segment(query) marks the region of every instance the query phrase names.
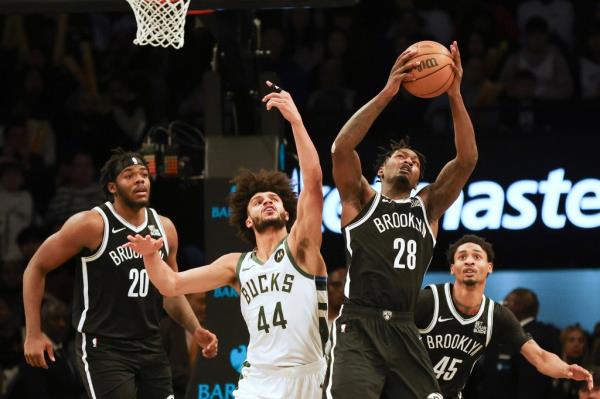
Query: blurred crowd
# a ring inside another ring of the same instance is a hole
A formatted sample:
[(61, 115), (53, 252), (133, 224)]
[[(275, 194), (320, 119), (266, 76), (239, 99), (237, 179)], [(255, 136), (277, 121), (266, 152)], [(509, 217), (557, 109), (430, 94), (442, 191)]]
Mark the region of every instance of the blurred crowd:
[[(133, 46), (136, 27), (132, 13), (0, 15), (0, 275), (0, 394), (10, 398), (78, 397), (82, 392), (72, 365), (73, 337), (69, 319), (74, 264), (57, 269), (49, 278), (42, 316), (45, 331), (56, 344), (57, 364), (48, 371), (30, 369), (24, 364), (22, 352), (23, 307), (22, 300), (22, 272), (38, 246), (70, 216), (105, 201), (97, 180), (97, 169), (114, 147), (139, 148), (150, 126), (178, 119), (201, 128), (207, 115), (203, 113), (205, 73), (211, 70), (212, 50), (217, 42), (226, 54), (217, 68), (222, 77), (226, 116), (243, 88), (256, 88), (256, 72), (276, 72), (282, 86), (293, 93), (320, 150), (327, 151), (344, 120), (383, 85), (390, 67), (399, 53), (418, 40), (434, 40), (446, 44), (458, 39), (464, 68), (463, 95), (480, 136), (497, 134), (559, 136), (576, 130), (577, 134), (595, 134), (596, 109), (600, 102), (600, 1), (540, 0), (478, 1), (386, 0), (374, 2), (363, 1), (352, 8), (301, 9), (223, 12), (188, 18), (185, 47), (179, 51)], [(599, 366), (600, 328), (588, 332), (575, 325), (560, 331), (535, 319), (537, 311), (520, 313), (508, 296), (506, 302), (542, 347), (561, 355), (566, 361)], [(398, 124), (427, 135), (442, 135), (452, 130), (446, 98), (424, 101), (403, 93), (377, 125), (383, 136), (391, 135)], [(499, 347), (494, 358), (487, 356), (470, 394), (488, 398), (536, 396), (514, 396), (523, 381), (520, 356), (504, 353)], [(547, 387), (556, 398), (578, 398), (577, 387), (568, 381), (546, 381), (534, 387)], [(268, 54), (255, 59), (247, 50), (256, 44), (256, 37), (247, 26), (255, 16), (262, 20), (261, 46)], [(329, 284), (334, 315), (344, 273), (332, 272)], [(245, 32), (248, 37), (228, 37), (227, 30)], [(514, 390), (504, 396), (500, 396), (505, 388)], [(237, 57), (244, 62), (230, 64)]]

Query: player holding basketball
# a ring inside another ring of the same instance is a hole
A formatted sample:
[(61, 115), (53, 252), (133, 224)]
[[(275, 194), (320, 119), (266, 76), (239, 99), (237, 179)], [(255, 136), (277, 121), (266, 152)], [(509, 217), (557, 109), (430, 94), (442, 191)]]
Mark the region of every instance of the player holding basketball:
[(302, 190), (296, 204), (296, 198), (286, 174), (273, 171), (243, 172), (235, 178), (236, 188), (230, 199), (231, 221), (238, 229), (238, 234), (254, 246), (254, 250), (247, 253), (231, 253), (223, 256), (207, 266), (176, 273), (162, 261), (157, 250), (163, 241), (139, 235), (130, 238), (130, 247), (142, 254), (150, 279), (165, 296), (208, 291), (227, 285), (233, 286), (240, 294), (241, 311), (250, 334), (247, 360), (242, 368), (238, 388), (234, 393), (235, 398), (284, 398), (311, 399), (321, 398), (323, 380), (326, 366), (323, 355), (324, 343), (327, 339), (327, 304), (326, 267), (320, 253), (323, 198), (322, 193), (322, 173), (317, 152), (307, 133), (299, 113), (289, 93), (282, 91), (269, 94), (263, 98), (268, 110), (275, 108), (290, 122), (295, 140), (302, 177)]
[(447, 92), (454, 122), (456, 157), (445, 165), (434, 182), (423, 189), (414, 197), (409, 196), (422, 175), (423, 156), (402, 141), (391, 146), (390, 151), (380, 156), (377, 173), (382, 183), (381, 192), (376, 192), (362, 175), (360, 160), (354, 148), (363, 140), (374, 121), (399, 91), (403, 81), (411, 79), (411, 69), (417, 67), (417, 63), (410, 60), (416, 53), (409, 49), (400, 55), (393, 66), (384, 89), (351, 117), (338, 134), (332, 147), (334, 181), (339, 190), (342, 204), (341, 221), (346, 246), (349, 269), (345, 287), (345, 303), (334, 325), (331, 376), (328, 391), (329, 398), (378, 398), (385, 395), (396, 398), (440, 399), (439, 388), (428, 357), (413, 321), (413, 312), (423, 278), (432, 256), (440, 217), (456, 199), (474, 169), (477, 159), (477, 151), (473, 127), (460, 94), (460, 84), (463, 73), (457, 43), (451, 45), (455, 78)]
[(508, 345), (515, 349), (520, 349), (521, 354), (541, 373), (554, 378), (568, 378), (587, 381), (588, 389), (593, 387), (592, 376), (587, 370), (575, 364), (569, 365), (553, 353), (544, 350), (529, 336), (525, 333), (519, 322), (509, 309), (484, 296), (487, 277), (493, 270), (494, 253), (492, 245), (483, 238), (473, 235), (465, 235), (449, 247), (447, 254), (451, 272), (455, 277), (455, 282), (437, 285), (431, 285), (420, 293), (415, 312), (415, 320), (432, 363), (434, 371), (445, 399), (462, 399), (462, 392), (476, 361), (484, 354), (486, 348), (491, 342)]
[(44, 353), (54, 362), (53, 344), (40, 328), (40, 311), (46, 275), (73, 257), (78, 256), (82, 265), (76, 269), (72, 322), (77, 331), (77, 366), (89, 398), (173, 398), (170, 367), (159, 333), (159, 325), (163, 306), (169, 315), (191, 333), (197, 344), (203, 347), (205, 357), (214, 357), (218, 349), (215, 335), (201, 327), (188, 302), (182, 295), (165, 299), (149, 281), (141, 258), (131, 250), (122, 248), (129, 234), (141, 233), (161, 238), (160, 256), (171, 270), (177, 270), (176, 255), (178, 244), (177, 233), (173, 224), (168, 218), (158, 215), (154, 209), (148, 207), (150, 192), (149, 172), (143, 159), (139, 154), (116, 150), (102, 168), (100, 181), (107, 195), (113, 196), (114, 200), (88, 211), (77, 213), (65, 222), (61, 229), (46, 240), (32, 258), (24, 272), (23, 289), (26, 320), (25, 357), (28, 364), (35, 367), (49, 368)]

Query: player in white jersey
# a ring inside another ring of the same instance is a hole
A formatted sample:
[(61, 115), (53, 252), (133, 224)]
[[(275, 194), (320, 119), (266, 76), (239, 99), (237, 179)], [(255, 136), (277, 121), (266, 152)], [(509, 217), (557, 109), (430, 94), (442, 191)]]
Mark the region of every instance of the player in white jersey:
[(254, 246), (254, 250), (247, 253), (231, 253), (223, 256), (207, 266), (176, 273), (163, 262), (158, 254), (163, 239), (156, 240), (149, 236), (130, 236), (128, 246), (142, 254), (150, 279), (163, 295), (168, 296), (197, 292), (205, 292), (230, 284), (240, 293), (241, 310), (250, 334), (247, 358), (242, 369), (238, 388), (234, 393), (235, 398), (293, 398), (304, 399), (321, 398), (325, 366), (323, 347), (328, 335), (326, 322), (327, 312), (326, 267), (320, 252), (323, 199), (322, 192), (322, 173), (317, 152), (309, 137), (290, 94), (267, 82), (275, 91), (262, 98), (268, 110), (276, 107), (291, 124), (302, 174), (302, 189), (297, 199), (288, 177), (280, 172), (262, 170), (256, 174), (245, 170), (234, 179), (236, 190), (230, 197), (231, 223), (237, 227), (240, 235)]

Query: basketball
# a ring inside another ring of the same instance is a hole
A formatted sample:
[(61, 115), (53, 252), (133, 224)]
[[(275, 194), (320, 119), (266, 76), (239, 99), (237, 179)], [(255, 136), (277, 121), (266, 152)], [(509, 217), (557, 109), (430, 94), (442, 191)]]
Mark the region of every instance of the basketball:
[(408, 92), (415, 96), (422, 98), (431, 98), (439, 96), (447, 90), (454, 81), (454, 72), (451, 66), (453, 59), (451, 53), (446, 47), (439, 43), (434, 41), (421, 41), (411, 45), (409, 48), (415, 49), (417, 53), (409, 62), (415, 62), (420, 61), (420, 65), (412, 71), (415, 80), (404, 81), (403, 86)]

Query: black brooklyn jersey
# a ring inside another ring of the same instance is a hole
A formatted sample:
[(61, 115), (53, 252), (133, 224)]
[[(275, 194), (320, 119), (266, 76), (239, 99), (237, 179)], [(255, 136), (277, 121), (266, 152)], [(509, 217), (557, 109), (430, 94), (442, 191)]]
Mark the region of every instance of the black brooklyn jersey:
[(377, 192), (373, 199), (350, 224), (343, 228), (349, 270), (345, 288), (346, 303), (364, 306), (407, 312), (413, 311), (423, 278), (431, 260), (435, 243), (427, 218), (425, 207), (420, 197), (416, 196), (401, 200), (393, 200), (384, 196)]
[(73, 325), (79, 332), (114, 338), (144, 338), (159, 332), (159, 324), (162, 314), (162, 296), (150, 281), (144, 266), (142, 257), (130, 248), (123, 248), (122, 245), (128, 242), (127, 235), (150, 235), (154, 238), (164, 237), (164, 244), (160, 251), (163, 261), (168, 257), (168, 244), (166, 235), (158, 215), (154, 209), (146, 208), (145, 222), (137, 227), (130, 224), (116, 212), (111, 203), (107, 203), (93, 209), (100, 213), (104, 221), (104, 230), (102, 243), (95, 253), (80, 258), (80, 265), (76, 269), (73, 321)]
[(434, 302), (433, 316), (428, 326), (420, 331), (423, 343), (428, 351), (438, 383), (445, 397), (454, 397), (459, 396), (476, 362), (481, 356), (489, 343), (492, 336), (495, 302), (484, 296), (478, 314), (465, 319), (455, 308), (452, 300), (450, 283), (437, 285), (430, 285), (433, 294)]

